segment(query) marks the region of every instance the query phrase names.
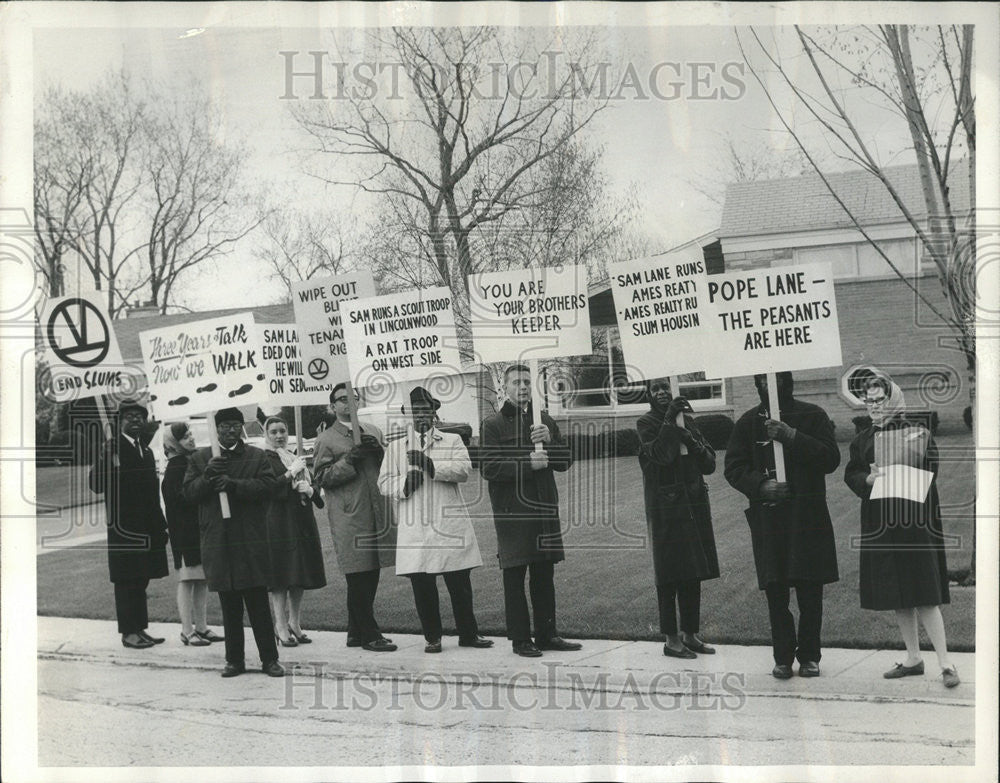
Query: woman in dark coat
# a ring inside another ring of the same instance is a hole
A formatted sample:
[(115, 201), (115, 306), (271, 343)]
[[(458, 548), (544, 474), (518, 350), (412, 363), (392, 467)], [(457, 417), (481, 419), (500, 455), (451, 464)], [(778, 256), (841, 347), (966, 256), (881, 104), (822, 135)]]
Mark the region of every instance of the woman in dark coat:
[[(861, 498), (860, 601), (862, 608), (877, 610), (894, 610), (908, 655), (906, 661), (883, 674), (888, 679), (924, 674), (924, 667), (919, 648), (918, 622), (924, 626), (935, 650), (946, 687), (959, 685), (957, 670), (948, 657), (945, 630), (940, 606), (950, 602), (942, 525), (936, 481), (938, 467), (937, 450), (928, 428), (905, 417), (903, 392), (889, 378), (874, 376), (865, 384), (864, 398), (873, 425), (857, 435), (850, 447), (850, 459), (845, 471), (845, 483)], [(924, 502), (896, 497), (870, 498), (876, 479), (888, 465), (904, 464), (933, 474)]]
[(184, 477), (187, 469), (190, 454), (196, 450), (194, 434), (186, 422), (175, 422), (165, 429), (163, 440), (164, 451), (168, 460), (161, 486), (175, 569), (178, 574), (177, 601), (182, 627), (180, 637), (183, 645), (206, 646), (215, 641), (223, 641), (223, 637), (210, 630), (207, 625), (207, 608), (208, 588), (201, 560), (200, 538), (197, 504), (186, 500), (182, 493)]
[(301, 629), (301, 606), (304, 590), (323, 588), (326, 584), (324, 561), (313, 507), (324, 508), (324, 502), (317, 487), (312, 482), (304, 461), (288, 450), (288, 426), (280, 417), (270, 417), (265, 422), (266, 452), (272, 468), (279, 479), (268, 507), (266, 521), (271, 563), (271, 581), (269, 585), (269, 595), (274, 616), (275, 635), (280, 643), (287, 647), (313, 641)]
[[(694, 658), (696, 653), (710, 654), (716, 652), (699, 638), (701, 581), (719, 577), (719, 571), (707, 487), (702, 477), (715, 471), (715, 453), (690, 420), (685, 418), (681, 427), (677, 416), (692, 409), (683, 397), (672, 399), (667, 378), (650, 381), (649, 392), (651, 408), (636, 424), (641, 443), (639, 460), (643, 476), (646, 517), (653, 554), (661, 632), (667, 636), (663, 654), (671, 657)], [(677, 620), (677, 609), (680, 613), (680, 635)]]

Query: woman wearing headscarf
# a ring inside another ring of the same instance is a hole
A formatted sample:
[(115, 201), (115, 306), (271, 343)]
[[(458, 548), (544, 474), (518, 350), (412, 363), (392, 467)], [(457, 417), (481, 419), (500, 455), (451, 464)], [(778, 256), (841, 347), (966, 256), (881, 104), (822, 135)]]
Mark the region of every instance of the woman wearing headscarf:
[(175, 568), (178, 574), (177, 601), (182, 627), (180, 637), (183, 645), (206, 646), (215, 641), (223, 641), (224, 637), (217, 635), (207, 627), (207, 607), (208, 587), (202, 564), (197, 503), (190, 502), (183, 497), (182, 488), (190, 454), (196, 450), (194, 434), (186, 422), (176, 422), (167, 427), (163, 436), (164, 451), (168, 460), (161, 486)]
[[(951, 688), (960, 683), (956, 667), (949, 661), (941, 605), (950, 602), (941, 517), (936, 482), (938, 467), (937, 450), (927, 426), (906, 417), (902, 389), (888, 378), (874, 374), (864, 385), (863, 398), (873, 425), (859, 433), (852, 443), (844, 480), (861, 501), (860, 576), (860, 601), (863, 609), (893, 610), (907, 651), (907, 660), (884, 673), (884, 678), (891, 679), (924, 674), (924, 666), (919, 649), (918, 622), (925, 628), (935, 650), (945, 686)], [(898, 464), (929, 472), (929, 485), (922, 501), (911, 493), (909, 498), (891, 496), (871, 497), (877, 479)]]
[(288, 450), (288, 425), (280, 417), (268, 417), (264, 423), (266, 453), (279, 482), (271, 499), (266, 516), (268, 543), (271, 561), (271, 582), (268, 588), (274, 619), (275, 636), (282, 646), (292, 647), (313, 641), (301, 630), (301, 605), (305, 589), (320, 589), (326, 585), (324, 562), (313, 506), (324, 508), (324, 502), (303, 460)]
[[(711, 654), (716, 652), (699, 638), (701, 581), (719, 577), (719, 571), (707, 487), (703, 477), (715, 471), (715, 452), (687, 416), (678, 424), (678, 416), (692, 409), (683, 397), (672, 398), (668, 379), (654, 379), (649, 384), (650, 411), (637, 420), (637, 429), (641, 443), (639, 459), (643, 477), (646, 517), (653, 555), (661, 632), (665, 634), (664, 656), (695, 659), (696, 653)], [(677, 618), (680, 613), (680, 634)]]

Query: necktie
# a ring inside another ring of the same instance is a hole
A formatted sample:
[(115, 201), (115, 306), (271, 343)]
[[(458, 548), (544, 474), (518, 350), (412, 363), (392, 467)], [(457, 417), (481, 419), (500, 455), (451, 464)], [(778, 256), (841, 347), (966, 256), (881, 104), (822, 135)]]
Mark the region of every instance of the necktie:
[(421, 432), (420, 437), (420, 441), (421, 449), (423, 449), (425, 445), (426, 432)]

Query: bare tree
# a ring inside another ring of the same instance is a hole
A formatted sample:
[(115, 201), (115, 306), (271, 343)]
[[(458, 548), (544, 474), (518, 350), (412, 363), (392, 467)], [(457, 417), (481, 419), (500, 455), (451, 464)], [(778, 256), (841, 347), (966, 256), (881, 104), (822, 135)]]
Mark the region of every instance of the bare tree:
[(262, 222), (261, 230), (264, 240), (254, 251), (256, 257), (265, 262), (290, 294), (292, 283), (319, 275), (333, 275), (343, 273), (355, 267), (350, 250), (346, 247), (344, 233), (336, 216), (319, 213), (309, 214), (286, 207), (272, 210)]

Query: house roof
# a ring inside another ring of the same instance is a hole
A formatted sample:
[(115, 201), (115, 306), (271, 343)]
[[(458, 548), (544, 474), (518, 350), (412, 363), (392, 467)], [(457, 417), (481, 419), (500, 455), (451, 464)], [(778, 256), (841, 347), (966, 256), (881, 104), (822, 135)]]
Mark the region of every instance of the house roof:
[(184, 313), (180, 314), (143, 316), (120, 319), (113, 322), (115, 332), (123, 358), (126, 362), (141, 361), (142, 357), (138, 333), (158, 328), (214, 318), (246, 312), (253, 312), (255, 323), (294, 323), (293, 307), (291, 303), (278, 304), (252, 307), (231, 308), (209, 311)]
[[(849, 228), (855, 226), (818, 175), (813, 174), (800, 177), (730, 184), (726, 190), (721, 226), (718, 232), (719, 237), (739, 237), (814, 230)], [(903, 214), (880, 180), (864, 170), (826, 174), (831, 185), (862, 225), (892, 224), (905, 221)], [(922, 219), (927, 217), (917, 165), (886, 167), (884, 172), (899, 194), (902, 201), (913, 215)], [(969, 186), (967, 160), (954, 163), (949, 177), (951, 202), (954, 210), (960, 212), (969, 210)]]

